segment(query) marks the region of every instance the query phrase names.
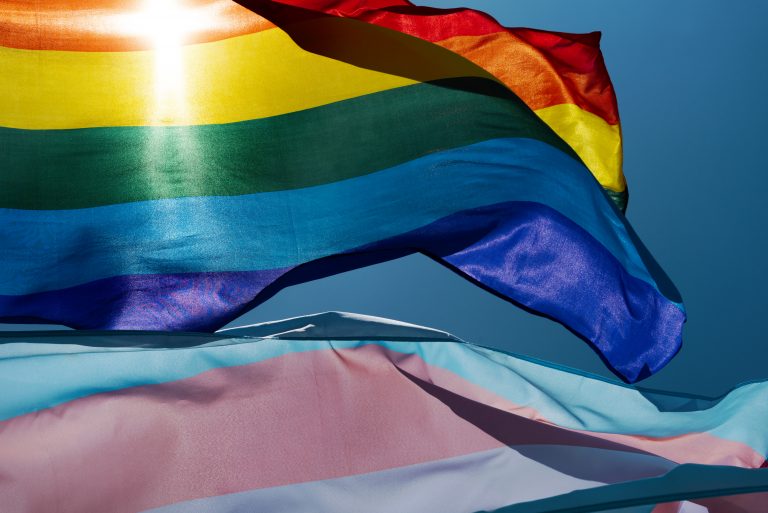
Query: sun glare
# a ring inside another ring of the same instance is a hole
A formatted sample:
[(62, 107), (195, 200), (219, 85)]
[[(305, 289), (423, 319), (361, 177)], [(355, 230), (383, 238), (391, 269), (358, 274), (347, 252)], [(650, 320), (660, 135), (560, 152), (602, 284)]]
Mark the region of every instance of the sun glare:
[(144, 0), (141, 10), (133, 14), (123, 17), (119, 22), (124, 33), (132, 33), (149, 41), (153, 57), (153, 86), (154, 105), (151, 117), (153, 122), (159, 124), (175, 124), (183, 121), (186, 112), (184, 46), (195, 33), (202, 31), (214, 21), (211, 17), (212, 13), (210, 9), (184, 6), (180, 0)]
[(154, 83), (156, 95), (168, 101), (171, 95), (177, 95), (183, 92), (183, 81), (184, 77), (182, 47), (185, 35), (191, 28), (184, 23), (185, 17), (176, 0), (147, 0), (144, 16), (146, 34), (152, 41), (155, 54)]

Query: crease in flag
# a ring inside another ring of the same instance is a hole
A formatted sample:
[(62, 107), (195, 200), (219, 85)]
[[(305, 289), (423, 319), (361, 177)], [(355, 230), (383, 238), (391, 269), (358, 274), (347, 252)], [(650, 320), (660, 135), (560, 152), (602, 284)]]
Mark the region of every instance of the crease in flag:
[(465, 343), (441, 331), (354, 314), (327, 313), (210, 334), (154, 332), (26, 332), (0, 334), (0, 442), (0, 491), (5, 511), (68, 511), (153, 512), (267, 511), (474, 512), (593, 511), (622, 508), (634, 512), (756, 512), (766, 499), (768, 438), (761, 428), (768, 420), (767, 383), (744, 384), (723, 397), (692, 408), (681, 395), (661, 409), (647, 397), (660, 394)]

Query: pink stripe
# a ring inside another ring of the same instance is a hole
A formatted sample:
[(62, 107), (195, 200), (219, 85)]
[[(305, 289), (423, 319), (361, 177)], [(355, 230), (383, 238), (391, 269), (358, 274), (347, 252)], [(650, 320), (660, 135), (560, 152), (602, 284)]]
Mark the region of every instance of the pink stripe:
[(402, 375), (381, 351), (371, 346), (360, 350), (320, 351), (292, 354), (246, 366), (212, 370), (191, 378), (161, 385), (145, 386), (92, 396), (0, 423), (0, 493), (3, 511), (75, 513), (87, 511), (131, 512), (201, 497), (307, 481), (332, 478), (436, 460), (500, 447), (501, 443), (461, 419)]
[[(726, 465), (748, 468), (758, 468), (766, 462), (765, 457), (746, 444), (721, 438), (708, 433), (689, 433), (682, 435), (667, 437), (651, 437), (639, 435), (604, 433), (582, 430), (569, 430), (657, 455), (678, 463), (688, 463)], [(395, 365), (424, 380), (462, 396), (516, 415), (554, 426), (556, 424), (548, 420), (533, 408), (516, 404), (468, 381), (456, 374), (444, 369), (426, 364), (422, 359), (400, 353), (391, 352), (389, 357)]]

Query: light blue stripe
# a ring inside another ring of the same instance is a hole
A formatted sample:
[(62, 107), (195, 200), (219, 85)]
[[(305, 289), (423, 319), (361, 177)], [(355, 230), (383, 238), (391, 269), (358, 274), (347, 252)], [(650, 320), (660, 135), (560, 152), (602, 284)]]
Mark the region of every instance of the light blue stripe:
[(202, 346), (167, 349), (125, 348), (97, 348), (73, 345), (73, 337), (62, 337), (61, 344), (50, 344), (51, 338), (22, 338), (15, 342), (0, 345), (0, 419), (6, 419), (97, 393), (129, 387), (180, 380), (211, 369), (253, 363), (291, 353), (378, 345), (399, 353), (417, 355), (430, 364), (450, 371), (473, 383), (518, 405), (532, 407), (554, 424), (573, 429), (662, 437), (701, 432), (744, 443), (761, 454), (768, 453), (768, 436), (762, 426), (768, 425), (768, 383), (756, 383), (737, 388), (715, 406), (701, 411), (661, 412), (637, 391), (631, 388), (541, 365), (468, 344), (451, 342), (421, 342), (297, 340), (234, 338), (209, 343)]
[(501, 139), (434, 154), (370, 175), (311, 188), (228, 197), (200, 197), (157, 200), (74, 210), (46, 211), (0, 209), (0, 295), (16, 295), (64, 288), (111, 276), (192, 272), (261, 270), (287, 267), (351, 249), (418, 228), (458, 211), (509, 201), (530, 201), (547, 205), (574, 221), (598, 240), (618, 259), (631, 275), (655, 285), (616, 212), (599, 185), (580, 163), (543, 142), (527, 139)]
[[(550, 445), (527, 447), (535, 449), (533, 457), (526, 450), (522, 455), (507, 447), (364, 474), (271, 487), (196, 499), (159, 507), (144, 513), (248, 513), (256, 511), (330, 513), (360, 511), (368, 513), (472, 513), (477, 512), (542, 513), (555, 511), (565, 513), (596, 511), (607, 513), (651, 513), (663, 495), (677, 496), (676, 500), (706, 495), (706, 491), (727, 492), (727, 486), (738, 482), (734, 477), (749, 476), (754, 483), (756, 476), (742, 469), (669, 464), (665, 470), (652, 460), (660, 459), (640, 454), (622, 453), (601, 449)], [(685, 502), (679, 513), (702, 513), (705, 508)], [(549, 453), (544, 465), (535, 457), (539, 451)], [(580, 470), (594, 468), (594, 477), (582, 477)], [(577, 469), (573, 477), (561, 467)], [(564, 463), (550, 468), (546, 461)]]

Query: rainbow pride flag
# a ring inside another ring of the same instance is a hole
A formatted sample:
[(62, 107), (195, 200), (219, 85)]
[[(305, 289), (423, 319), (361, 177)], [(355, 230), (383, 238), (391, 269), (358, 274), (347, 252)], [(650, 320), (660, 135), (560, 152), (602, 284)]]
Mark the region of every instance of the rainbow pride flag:
[[(425, 253), (493, 292), (562, 323), (587, 340), (619, 375), (632, 382), (658, 370), (678, 351), (685, 314), (678, 295), (612, 201), (624, 192), (615, 102), (594, 37), (503, 29), (486, 17), (465, 11), (434, 15), (433, 23), (418, 25), (409, 8), (399, 15), (391, 2), (361, 3), (357, 19), (314, 3), (242, 2), (249, 7), (219, 0), (133, 2), (117, 0), (54, 1), (31, 4), (0, 0), (0, 159), (0, 319), (11, 322), (46, 322), (91, 329), (215, 330), (289, 284), (417, 252)], [(561, 63), (544, 73), (540, 68), (554, 59)], [(488, 55), (518, 56), (509, 61)]]
[(464, 343), (440, 331), (373, 318), (331, 313), (208, 334), (46, 332), (0, 333), (0, 494), (3, 512), (217, 513), (254, 511), (329, 512), (472, 513), (478, 511), (532, 512), (612, 510), (626, 512), (759, 513), (768, 500), (768, 470), (760, 470), (768, 452), (768, 382), (744, 385), (718, 400), (651, 392)]

